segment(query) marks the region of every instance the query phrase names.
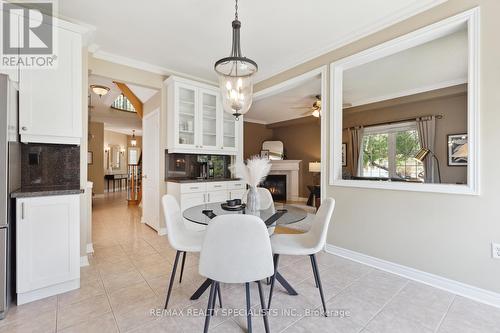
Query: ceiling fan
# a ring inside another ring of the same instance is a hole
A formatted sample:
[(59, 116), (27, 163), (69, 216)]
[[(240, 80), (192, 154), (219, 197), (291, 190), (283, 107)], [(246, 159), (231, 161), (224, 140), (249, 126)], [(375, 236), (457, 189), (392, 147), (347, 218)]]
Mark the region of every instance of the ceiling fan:
[(316, 98), (316, 99), (312, 105), (313, 106), (300, 106), (292, 107), (292, 109), (309, 109), (303, 115), (307, 116), (308, 115), (318, 118), (321, 116), (321, 95), (315, 95), (314, 98)]
[[(292, 109), (308, 109), (308, 111), (302, 114), (305, 116), (309, 115), (318, 118), (322, 115), (321, 114), (322, 106), (321, 95), (316, 95), (313, 97), (317, 99), (316, 100), (312, 105), (313, 106), (300, 106), (292, 107)], [(348, 108), (352, 107), (352, 103), (343, 103), (342, 107), (344, 108)]]

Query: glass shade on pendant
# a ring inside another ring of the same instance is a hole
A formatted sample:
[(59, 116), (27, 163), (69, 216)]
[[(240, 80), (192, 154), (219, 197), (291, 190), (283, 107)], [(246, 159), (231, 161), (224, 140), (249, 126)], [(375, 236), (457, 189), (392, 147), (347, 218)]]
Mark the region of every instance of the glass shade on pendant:
[[(253, 92), (253, 79), (252, 75), (256, 71), (256, 67), (239, 61), (228, 61), (230, 62), (220, 64), (217, 71), (219, 78), (219, 86), (221, 91), (222, 103), (224, 111), (232, 114), (237, 118), (241, 115), (245, 114), (250, 108), (252, 104)], [(223, 74), (222, 69), (227, 69), (226, 74)]]
[(248, 111), (252, 104), (253, 92), (253, 75), (257, 72), (258, 68), (256, 62), (243, 56), (241, 52), (240, 37), (241, 22), (238, 20), (236, 11), (235, 18), (232, 22), (233, 33), (231, 53), (229, 57), (222, 58), (215, 63), (214, 69), (219, 78), (219, 83), (222, 99), (222, 103), (224, 111), (233, 114), (237, 119)]

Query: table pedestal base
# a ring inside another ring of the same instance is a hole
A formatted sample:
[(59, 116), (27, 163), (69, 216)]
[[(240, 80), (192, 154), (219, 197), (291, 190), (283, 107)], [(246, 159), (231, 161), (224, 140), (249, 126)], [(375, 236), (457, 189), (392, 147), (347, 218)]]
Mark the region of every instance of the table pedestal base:
[[(295, 296), (299, 294), (296, 291), (288, 282), (278, 271), (276, 275), (276, 280), (280, 283), (287, 292), (290, 295)], [(190, 298), (191, 300), (195, 300), (199, 299), (204, 292), (210, 287), (212, 280), (210, 279), (206, 279), (203, 283), (195, 292)]]

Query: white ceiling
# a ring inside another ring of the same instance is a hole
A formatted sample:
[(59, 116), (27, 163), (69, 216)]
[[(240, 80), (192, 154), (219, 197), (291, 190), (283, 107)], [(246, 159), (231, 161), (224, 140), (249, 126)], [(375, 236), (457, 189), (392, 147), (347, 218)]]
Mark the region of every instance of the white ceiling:
[[(118, 87), (114, 84), (112, 79), (107, 78), (95, 75), (89, 75), (89, 86), (93, 84), (98, 84), (106, 86), (110, 88), (109, 93), (100, 98), (89, 89), (89, 93), (91, 94), (91, 104), (93, 107), (90, 112), (91, 121), (104, 123), (104, 129), (131, 135), (133, 130), (135, 130), (137, 135), (142, 135), (142, 122), (137, 114), (117, 110), (110, 108), (110, 107), (113, 102), (121, 93)], [(153, 89), (152, 89), (130, 84), (126, 84), (136, 96), (144, 103), (152, 97), (158, 91)]]
[(458, 27), (448, 35), (432, 41), (378, 60), (345, 71), (343, 79), (343, 103), (357, 106), (432, 90), (460, 84), (467, 82), (468, 46), (466, 25)]
[[(60, 16), (78, 22), (82, 22), (95, 27), (94, 46), (94, 56), (166, 73), (181, 73), (215, 82), (213, 64), (217, 59), (229, 55), (231, 38), (231, 22), (234, 16), (234, 2), (227, 0), (186, 0), (182, 1), (164, 0), (153, 0), (146, 2), (115, 0), (65, 0), (59, 2)], [(319, 0), (312, 2), (293, 0), (255, 0), (239, 2), (239, 16), (242, 23), (242, 53), (260, 64), (256, 80), (265, 78), (399, 21), (447, 0), (351, 0)]]
[(321, 94), (321, 75), (317, 76), (298, 83), (284, 91), (281, 91), (273, 95), (260, 99), (254, 101), (249, 111), (245, 116), (245, 120), (267, 124), (309, 116), (310, 116), (310, 108), (316, 100), (315, 96)]

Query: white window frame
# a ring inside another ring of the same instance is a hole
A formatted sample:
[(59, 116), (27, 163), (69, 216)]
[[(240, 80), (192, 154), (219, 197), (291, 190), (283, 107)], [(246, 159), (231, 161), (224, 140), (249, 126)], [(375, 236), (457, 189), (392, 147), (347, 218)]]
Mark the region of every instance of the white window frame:
[[(410, 122), (406, 122), (375, 126), (365, 127), (363, 134), (363, 140), (365, 135), (382, 134), (393, 134), (398, 132), (409, 131), (416, 131), (417, 129), (416, 122)], [(389, 171), (389, 177), (396, 177), (396, 150), (395, 135), (388, 135), (388, 149)], [(359, 152), (361, 153), (360, 160), (364, 159), (363, 158), (363, 150)], [(391, 163), (391, 158), (395, 162)], [(362, 167), (359, 168), (362, 170)]]
[[(479, 72), (480, 60), (479, 47), (480, 11), (477, 7), (374, 47), (335, 62), (330, 65), (330, 112), (330, 167), (329, 184), (335, 186), (408, 191), (479, 195), (480, 164), (479, 151)], [(343, 72), (348, 69), (359, 66), (422, 44), (445, 35), (452, 29), (465, 23), (468, 27), (468, 90), (467, 125), (469, 157), (467, 171), (467, 185), (449, 184), (439, 184), (403, 182), (386, 182), (363, 180), (354, 180), (342, 179), (342, 158), (343, 86)]]

